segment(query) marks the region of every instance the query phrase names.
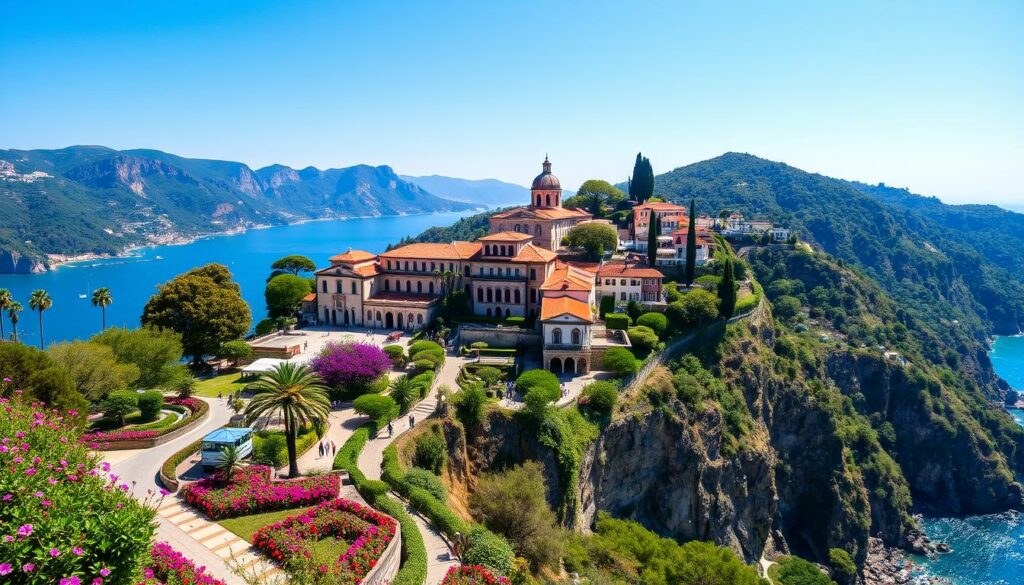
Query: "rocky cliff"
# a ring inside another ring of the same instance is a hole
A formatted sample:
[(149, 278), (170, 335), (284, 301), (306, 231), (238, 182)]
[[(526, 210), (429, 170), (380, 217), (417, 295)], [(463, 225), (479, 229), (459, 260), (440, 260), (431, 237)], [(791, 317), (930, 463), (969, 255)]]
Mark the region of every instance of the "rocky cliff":
[(49, 268), (46, 262), (38, 258), (33, 258), (23, 255), (16, 251), (6, 250), (0, 250), (0, 274), (26, 274), (44, 272)]

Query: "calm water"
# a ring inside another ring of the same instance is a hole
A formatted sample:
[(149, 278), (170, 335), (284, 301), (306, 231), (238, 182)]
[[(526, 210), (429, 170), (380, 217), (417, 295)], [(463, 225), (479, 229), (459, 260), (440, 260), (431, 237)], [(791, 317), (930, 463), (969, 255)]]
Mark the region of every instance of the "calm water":
[[(957, 585), (1024, 585), (1024, 514), (1004, 514), (963, 518), (947, 518), (925, 519), (924, 526), (930, 538), (950, 544), (954, 552), (929, 560), (920, 558), (914, 559), (925, 565), (931, 575), (944, 577)], [(997, 373), (1016, 389), (1024, 391), (1024, 336), (997, 338), (990, 355)], [(1020, 424), (1024, 425), (1024, 411), (1013, 409), (1012, 414)]]
[[(430, 226), (450, 224), (468, 213), (439, 214), (325, 221), (255, 230), (236, 235), (206, 238), (186, 245), (157, 247), (140, 250), (137, 257), (87, 262), (63, 266), (49, 273), (33, 275), (0, 275), (0, 287), (8, 288), (25, 308), (18, 326), (19, 338), (34, 345), (39, 341), (38, 315), (28, 310), (28, 298), (32, 290), (39, 288), (47, 290), (53, 299), (53, 307), (43, 313), (46, 344), (61, 340), (86, 338), (97, 332), (101, 325), (100, 309), (90, 306), (91, 291), (102, 286), (110, 288), (115, 302), (107, 309), (107, 325), (137, 327), (143, 306), (158, 285), (187, 270), (211, 262), (223, 263), (229, 267), (252, 309), (254, 323), (266, 316), (263, 292), (272, 261), (288, 254), (308, 255), (320, 268), (328, 264), (328, 258), (351, 247), (378, 253), (404, 236), (417, 234)], [(10, 322), (4, 314), (5, 333), (10, 336)], [(87, 294), (88, 298), (80, 299), (78, 294)]]

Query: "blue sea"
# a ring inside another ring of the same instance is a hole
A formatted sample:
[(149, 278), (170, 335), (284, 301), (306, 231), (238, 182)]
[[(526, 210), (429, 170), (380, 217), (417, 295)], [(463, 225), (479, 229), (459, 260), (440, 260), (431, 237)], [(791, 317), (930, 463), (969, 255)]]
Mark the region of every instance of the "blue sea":
[[(963, 518), (930, 518), (923, 521), (926, 532), (934, 541), (945, 542), (952, 547), (953, 552), (928, 559), (915, 556), (914, 561), (926, 567), (928, 576), (944, 578), (947, 582), (959, 585), (1024, 585), (1024, 514), (1006, 513), (1001, 514)], [(1024, 390), (1024, 336), (997, 338), (990, 354), (996, 372), (1015, 389)], [(1011, 410), (1012, 416), (1024, 426), (1024, 410)]]
[[(19, 338), (28, 344), (37, 344), (39, 340), (38, 315), (28, 310), (28, 297), (33, 289), (46, 289), (53, 299), (53, 306), (43, 314), (46, 345), (57, 341), (86, 338), (101, 330), (101, 310), (90, 305), (91, 292), (98, 287), (110, 287), (114, 301), (107, 309), (107, 326), (137, 327), (143, 307), (158, 285), (185, 271), (210, 262), (224, 263), (231, 270), (253, 312), (253, 324), (266, 316), (263, 292), (272, 261), (289, 254), (301, 254), (309, 257), (320, 267), (326, 266), (330, 256), (343, 252), (349, 247), (375, 252), (382, 252), (389, 243), (396, 243), (404, 236), (414, 236), (432, 226), (449, 225), (469, 213), (444, 213), (440, 214), (396, 216), (312, 222), (254, 230), (239, 234), (210, 237), (181, 245), (152, 247), (139, 250), (133, 257), (91, 261), (64, 265), (48, 273), (28, 275), (0, 275), (0, 288), (8, 288), (25, 308), (18, 326)], [(10, 337), (10, 322), (4, 314), (4, 332)]]

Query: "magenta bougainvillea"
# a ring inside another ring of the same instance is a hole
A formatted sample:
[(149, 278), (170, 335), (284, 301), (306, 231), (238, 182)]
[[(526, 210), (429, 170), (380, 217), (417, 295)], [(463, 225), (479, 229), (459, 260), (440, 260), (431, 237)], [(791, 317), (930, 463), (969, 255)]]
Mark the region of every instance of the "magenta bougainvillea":
[(348, 583), (358, 583), (373, 568), (395, 535), (397, 526), (394, 520), (368, 507), (343, 499), (336, 499), (257, 530), (253, 537), (253, 545), (281, 564), (313, 561), (313, 549), (318, 539), (334, 537), (350, 543), (346, 551), (333, 561), (332, 565), (321, 565), (316, 569), (320, 574), (335, 577), (331, 582)]
[(312, 360), (310, 365), (326, 384), (336, 387), (365, 386), (378, 378), (391, 369), (392, 364), (387, 354), (378, 346), (361, 343), (333, 343), (328, 345)]
[(183, 492), (186, 502), (204, 513), (212, 519), (220, 519), (312, 505), (338, 497), (341, 479), (335, 474), (283, 481), (271, 481), (271, 468), (264, 466), (252, 466), (237, 472), (230, 483), (217, 478), (205, 478), (185, 487)]
[(509, 585), (510, 581), (505, 577), (493, 575), (489, 570), (482, 566), (476, 565), (463, 565), (451, 567), (442, 582), (442, 585)]
[(153, 544), (150, 561), (143, 569), (144, 580), (137, 585), (164, 585), (168, 583), (198, 585), (225, 585), (224, 581), (213, 577), (207, 573), (204, 566), (197, 566), (189, 559), (165, 542)]

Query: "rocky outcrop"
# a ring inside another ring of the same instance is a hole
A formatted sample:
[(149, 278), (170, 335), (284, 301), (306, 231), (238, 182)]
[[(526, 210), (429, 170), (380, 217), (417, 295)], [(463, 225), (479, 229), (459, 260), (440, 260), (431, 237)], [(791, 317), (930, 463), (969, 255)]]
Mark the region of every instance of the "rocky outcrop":
[(633, 519), (659, 534), (681, 540), (704, 540), (730, 547), (749, 563), (760, 558), (769, 535), (777, 503), (773, 475), (774, 456), (762, 440), (752, 440), (747, 449), (728, 457), (719, 453), (719, 433), (722, 422), (721, 412), (708, 408), (700, 416), (688, 412), (677, 402), (673, 410), (659, 409), (613, 422), (589, 450), (582, 464), (579, 488), (580, 513), (577, 518), (577, 528), (583, 530), (590, 526), (601, 509), (615, 517)]
[(48, 270), (48, 266), (46, 262), (40, 259), (23, 255), (16, 251), (5, 250), (0, 252), (0, 274), (23, 274), (40, 273)]

